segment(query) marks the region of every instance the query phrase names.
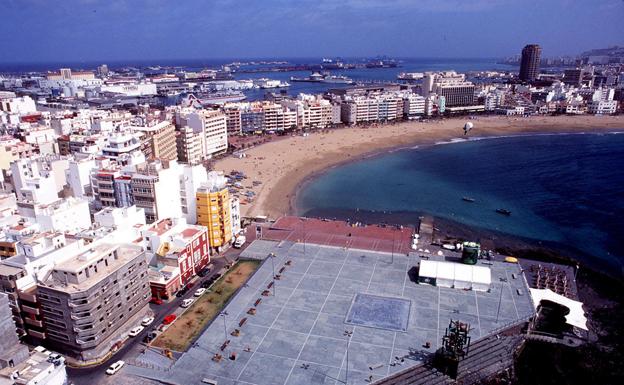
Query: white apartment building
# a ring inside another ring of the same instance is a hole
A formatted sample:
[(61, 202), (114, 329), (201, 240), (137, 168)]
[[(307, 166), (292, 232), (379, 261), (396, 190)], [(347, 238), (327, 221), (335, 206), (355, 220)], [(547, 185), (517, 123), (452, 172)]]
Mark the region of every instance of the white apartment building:
[(587, 104), (587, 112), (591, 114), (603, 115), (610, 114), (615, 114), (617, 110), (618, 102), (614, 100), (599, 100), (597, 101), (593, 101)]
[(217, 154), (225, 152), (228, 148), (227, 133), (227, 120), (226, 116), (223, 112), (215, 110), (199, 110), (191, 108), (186, 108), (176, 111), (176, 127), (182, 127), (187, 126), (193, 129), (194, 132), (199, 132), (203, 134), (204, 155), (209, 158)]
[(296, 100), (288, 100), (280, 101), (281, 105), (296, 113), (298, 128), (323, 128), (331, 126), (334, 124), (334, 109), (332, 103), (319, 96), (315, 95), (300, 94)]
[(473, 83), (465, 80), (465, 75), (457, 73), (453, 71), (437, 72), (426, 72), (423, 81), (422, 88), (423, 96), (427, 97), (432, 94), (436, 94), (445, 97), (445, 106), (449, 107), (460, 106), (466, 106), (474, 104), (475, 87)]
[(87, 229), (91, 226), (91, 220), (88, 201), (77, 198), (69, 198), (65, 199), (61, 199), (49, 204), (32, 204), (25, 202), (20, 203), (18, 209), (21, 216), (38, 225), (40, 231), (51, 231), (71, 233), (75, 233)]
[(137, 166), (136, 173), (132, 174), (130, 180), (133, 202), (136, 206), (145, 210), (146, 222), (151, 223), (162, 218), (177, 218), (182, 216), (179, 177), (179, 166), (176, 161), (170, 161), (165, 164), (158, 160)]
[(264, 131), (280, 131), (297, 126), (297, 113), (279, 104), (268, 102), (262, 102), (262, 108), (264, 112)]
[(359, 123), (383, 121), (391, 121), (403, 118), (403, 113), (404, 103), (402, 98), (396, 94), (392, 93), (382, 93), (380, 94), (373, 94), (366, 96), (355, 96), (347, 99), (341, 104), (342, 122), (350, 125)]
[(179, 178), (180, 196), (180, 202), (182, 215), (185, 217), (188, 224), (196, 224), (197, 218), (196, 192), (201, 185), (208, 181), (208, 174), (205, 167), (202, 165), (189, 166), (191, 165), (181, 165), (180, 168)]
[(13, 186), (19, 202), (26, 202), (34, 204), (49, 204), (58, 200), (57, 186), (53, 172), (49, 169), (45, 163), (34, 161), (30, 159), (19, 159), (11, 163), (10, 169), (12, 174)]
[(423, 115), (425, 114), (425, 98), (419, 95), (412, 93), (408, 93), (403, 96), (403, 112), (406, 117), (411, 118)]
[(176, 133), (176, 145), (178, 160), (179, 162), (192, 165), (199, 164), (205, 159), (204, 136), (201, 132), (196, 132), (190, 127), (184, 127), (180, 128)]
[(28, 96), (18, 97), (13, 93), (0, 94), (0, 111), (4, 111), (10, 114), (28, 114), (33, 113), (37, 111), (35, 101)]
[(91, 177), (90, 179), (91, 170), (96, 167), (96, 161), (92, 156), (70, 160), (66, 172), (66, 179), (74, 197), (83, 197), (91, 194)]
[(109, 158), (118, 160), (122, 154), (129, 154), (140, 149), (141, 144), (137, 134), (130, 133), (122, 133), (113, 135), (108, 138), (108, 142), (102, 149), (102, 155)]
[(231, 216), (232, 232), (232, 237), (236, 237), (241, 230), (241, 218), (240, 203), (239, 198), (231, 197), (230, 202), (231, 204), (231, 208), (230, 212)]

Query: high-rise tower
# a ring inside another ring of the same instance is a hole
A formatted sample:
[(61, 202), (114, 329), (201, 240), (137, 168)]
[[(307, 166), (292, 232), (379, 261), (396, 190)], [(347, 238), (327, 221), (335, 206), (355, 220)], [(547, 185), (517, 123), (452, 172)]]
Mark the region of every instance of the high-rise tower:
[(535, 44), (531, 44), (525, 46), (522, 51), (519, 79), (525, 81), (532, 81), (538, 78), (540, 67), (541, 46)]

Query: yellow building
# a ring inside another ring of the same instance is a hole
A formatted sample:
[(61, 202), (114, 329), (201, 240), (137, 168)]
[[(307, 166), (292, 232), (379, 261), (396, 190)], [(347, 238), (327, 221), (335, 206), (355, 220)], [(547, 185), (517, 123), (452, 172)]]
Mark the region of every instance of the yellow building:
[(232, 238), (231, 207), (231, 202), (228, 190), (225, 186), (225, 183), (212, 183), (209, 179), (209, 183), (202, 185), (198, 190), (196, 194), (197, 218), (197, 224), (208, 227), (209, 242), (210, 248), (219, 248), (224, 245), (231, 242)]

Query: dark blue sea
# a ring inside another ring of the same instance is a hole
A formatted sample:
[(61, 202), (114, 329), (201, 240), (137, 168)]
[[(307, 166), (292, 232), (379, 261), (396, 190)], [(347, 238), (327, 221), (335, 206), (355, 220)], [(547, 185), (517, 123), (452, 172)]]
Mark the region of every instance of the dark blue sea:
[[(624, 238), (624, 134), (573, 134), (567, 135), (542, 135), (484, 139), (400, 150), (368, 158), (331, 169), (305, 184), (297, 196), (296, 206), (299, 215), (348, 218), (366, 212), (381, 213), (388, 222), (403, 223), (406, 218), (415, 222), (420, 214), (428, 214), (465, 225), (531, 240), (544, 241), (576, 251), (585, 262), (622, 271), (624, 256), (622, 245)], [(500, 208), (511, 210), (511, 217), (494, 212)], [(474, 203), (463, 202), (463, 196), (474, 198)]]

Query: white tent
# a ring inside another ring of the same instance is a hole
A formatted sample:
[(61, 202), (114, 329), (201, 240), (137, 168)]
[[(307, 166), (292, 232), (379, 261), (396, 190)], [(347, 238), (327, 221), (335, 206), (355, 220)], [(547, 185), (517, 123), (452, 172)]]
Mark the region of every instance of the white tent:
[(534, 306), (536, 311), (542, 300), (547, 300), (556, 303), (569, 309), (569, 313), (565, 317), (568, 324), (584, 330), (588, 330), (586, 325), (587, 321), (584, 311), (582, 307), (583, 303), (578, 301), (573, 300), (554, 292), (549, 289), (538, 289), (530, 288), (530, 291)]
[(456, 264), (454, 270), (454, 288), (459, 289), (469, 289), (472, 287), (473, 275), (473, 270), (471, 265), (460, 264)]
[(473, 266), (473, 276), (472, 280), (473, 284), (473, 290), (478, 291), (487, 291), (490, 289), (491, 281), (491, 272), (489, 267), (481, 266)]
[(470, 289), (478, 291), (485, 291), (489, 290), (491, 282), (491, 273), (489, 267), (462, 264), (458, 263), (437, 261), (424, 260), (420, 262), (419, 278), (419, 282), (422, 283), (432, 284), (437, 286), (461, 289)]
[(449, 287), (450, 288), (454, 286), (455, 272), (454, 266), (452, 264), (444, 263), (433, 261), (423, 261), (428, 263), (432, 262), (436, 263), (436, 270), (437, 274), (436, 279), (436, 285), (443, 287)]

